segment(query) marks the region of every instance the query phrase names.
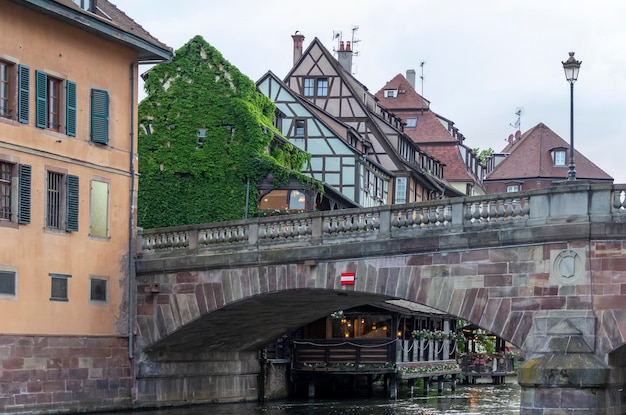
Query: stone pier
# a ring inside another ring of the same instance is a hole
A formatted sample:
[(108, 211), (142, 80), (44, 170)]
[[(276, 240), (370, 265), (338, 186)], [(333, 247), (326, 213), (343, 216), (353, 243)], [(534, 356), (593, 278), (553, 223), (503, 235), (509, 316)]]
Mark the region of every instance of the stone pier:
[(518, 371), (518, 380), (522, 390), (520, 409), (520, 415), (594, 414), (621, 415), (620, 389), (624, 386), (616, 375), (618, 369), (613, 369), (595, 354), (596, 346), (596, 318), (592, 311), (581, 311), (577, 312), (556, 310), (536, 313), (532, 328), (524, 347), (528, 354), (528, 358)]

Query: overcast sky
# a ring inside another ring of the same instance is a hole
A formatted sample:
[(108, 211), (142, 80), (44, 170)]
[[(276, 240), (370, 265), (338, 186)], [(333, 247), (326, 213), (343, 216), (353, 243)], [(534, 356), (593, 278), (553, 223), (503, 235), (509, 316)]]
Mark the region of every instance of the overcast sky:
[[(298, 29), (305, 37), (305, 49), (316, 36), (330, 51), (338, 45), (333, 33), (340, 32), (344, 41), (352, 39), (353, 28), (358, 26), (356, 33), (358, 57), (353, 58), (355, 75), (373, 94), (397, 74), (415, 68), (417, 75), (416, 90), (431, 102), (431, 109), (454, 122), (466, 139), (465, 143), (472, 148), (503, 150), (508, 135), (515, 132), (516, 110), (522, 107), (521, 126), (522, 133), (541, 121), (569, 143), (570, 133), (570, 89), (561, 64), (572, 50), (583, 63), (574, 89), (575, 147), (620, 183), (626, 183), (626, 2), (619, 0), (580, 1), (576, 0), (477, 0), (398, 0), (394, 1), (350, 0), (339, 1), (257, 0), (110, 0), (158, 39), (176, 50), (196, 35), (200, 35), (255, 82), (269, 69), (282, 79), (292, 66), (292, 35)], [(423, 61), (423, 85), (420, 79)]]

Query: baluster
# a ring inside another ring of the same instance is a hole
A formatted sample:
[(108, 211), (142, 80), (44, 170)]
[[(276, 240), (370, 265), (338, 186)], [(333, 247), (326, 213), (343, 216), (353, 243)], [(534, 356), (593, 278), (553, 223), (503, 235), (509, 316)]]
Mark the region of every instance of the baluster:
[(472, 203), (467, 203), (465, 206), (465, 213), (464, 218), (466, 222), (471, 222), (473, 217), (472, 210)]
[(514, 210), (513, 210), (515, 217), (515, 219), (520, 218), (522, 213), (521, 202), (521, 200), (517, 200), (512, 202), (514, 205)]
[(399, 228), (399, 220), (400, 212), (398, 211), (394, 214), (392, 215), (391, 222), (391, 228)]
[(613, 208), (617, 209), (618, 210), (622, 208), (622, 190), (613, 192)]
[(495, 221), (496, 219), (497, 221), (497, 201), (493, 201), (493, 200), (488, 202), (488, 212), (489, 220)]

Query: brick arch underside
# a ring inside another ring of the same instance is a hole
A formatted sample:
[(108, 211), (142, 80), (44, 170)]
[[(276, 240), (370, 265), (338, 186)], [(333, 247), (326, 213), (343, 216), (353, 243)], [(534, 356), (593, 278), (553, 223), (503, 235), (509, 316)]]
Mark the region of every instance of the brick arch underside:
[[(565, 244), (544, 245), (469, 250), (458, 252), (445, 252), (317, 263), (311, 266), (295, 264), (184, 272), (159, 276), (160, 281), (171, 281), (161, 284), (169, 294), (168, 301), (159, 301), (152, 316), (138, 316), (138, 323), (145, 350), (151, 350), (201, 347), (222, 350), (249, 350), (287, 332), (336, 310), (395, 298), (408, 300), (434, 308), (476, 324), (522, 348), (531, 327), (535, 310), (565, 309), (570, 301), (581, 301), (559, 295), (557, 288), (548, 285), (550, 249), (565, 249)], [(340, 274), (347, 271), (356, 272), (356, 281), (354, 286), (341, 286)], [(229, 325), (240, 325), (235, 332), (223, 333)], [(267, 322), (285, 321), (277, 327)]]

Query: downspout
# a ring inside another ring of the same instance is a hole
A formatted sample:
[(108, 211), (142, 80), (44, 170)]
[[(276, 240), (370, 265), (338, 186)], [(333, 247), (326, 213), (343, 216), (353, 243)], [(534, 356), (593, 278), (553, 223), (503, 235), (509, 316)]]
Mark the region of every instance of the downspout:
[(135, 266), (134, 255), (135, 257), (135, 223), (134, 219), (135, 213), (135, 146), (134, 142), (135, 138), (135, 131), (134, 127), (135, 121), (135, 80), (135, 74), (137, 65), (134, 61), (130, 66), (130, 163), (130, 176), (131, 180), (130, 195), (129, 235), (128, 264), (128, 326), (128, 335), (129, 343), (128, 356), (131, 361), (134, 357), (134, 300)]

